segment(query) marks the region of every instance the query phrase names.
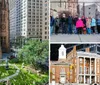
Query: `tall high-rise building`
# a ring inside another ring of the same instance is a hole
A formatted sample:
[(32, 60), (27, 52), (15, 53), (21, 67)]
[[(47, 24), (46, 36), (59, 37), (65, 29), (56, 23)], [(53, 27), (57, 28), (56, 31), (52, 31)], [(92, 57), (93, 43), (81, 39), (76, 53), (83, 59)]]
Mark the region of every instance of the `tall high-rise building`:
[(14, 40), (16, 35), (16, 8), (15, 1), (17, 0), (9, 0), (9, 14), (10, 26), (10, 40)]
[(0, 41), (2, 52), (9, 52), (9, 13), (8, 0), (0, 0), (0, 37), (1, 43)]
[[(11, 31), (13, 30), (14, 31), (16, 35), (14, 35), (13, 38), (16, 37), (14, 38), (22, 36), (28, 38), (37, 38), (43, 40), (48, 40), (49, 38), (49, 15), (48, 17), (49, 11), (49, 0), (13, 0), (15, 5), (15, 7), (11, 7), (13, 6), (11, 5), (8, 6), (12, 6), (9, 8), (13, 8), (11, 9), (10, 10), (10, 29), (12, 29)], [(8, 3), (11, 4), (12, 2), (10, 2)], [(13, 35), (12, 31), (11, 34), (12, 35)], [(11, 37), (12, 39), (12, 36), (10, 36)], [(14, 10), (15, 9), (17, 10)], [(13, 23), (15, 24), (12, 24)]]

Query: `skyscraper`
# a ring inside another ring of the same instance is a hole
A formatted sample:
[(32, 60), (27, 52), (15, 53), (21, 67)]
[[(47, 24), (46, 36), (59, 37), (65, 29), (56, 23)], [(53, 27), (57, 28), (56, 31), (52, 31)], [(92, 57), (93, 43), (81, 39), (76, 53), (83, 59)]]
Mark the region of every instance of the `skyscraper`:
[(2, 52), (9, 52), (9, 13), (8, 0), (0, 0), (0, 37), (1, 43), (0, 41)]
[[(11, 25), (13, 24), (11, 23), (16, 23), (12, 25), (16, 25), (15, 26), (15, 28), (12, 26), (9, 28), (15, 30), (16, 34), (17, 35), (14, 35), (14, 37), (18, 37), (22, 36), (26, 38), (37, 38), (43, 40), (48, 40), (49, 36), (49, 15), (48, 17), (49, 11), (49, 1), (47, 0), (13, 0), (15, 4), (15, 7), (12, 7), (12, 9), (10, 9), (10, 14), (11, 14), (10, 17), (10, 25)], [(11, 35), (12, 35), (13, 34), (11, 31)], [(15, 9), (17, 10), (14, 11), (14, 9)], [(11, 2), (8, 3), (11, 4)], [(13, 8), (13, 11), (11, 11), (12, 10)], [(14, 15), (16, 16), (11, 16)], [(11, 36), (9, 36), (11, 37), (13, 36)]]
[(9, 0), (9, 14), (10, 26), (10, 40), (14, 40), (16, 35), (16, 2), (15, 1), (17, 0)]

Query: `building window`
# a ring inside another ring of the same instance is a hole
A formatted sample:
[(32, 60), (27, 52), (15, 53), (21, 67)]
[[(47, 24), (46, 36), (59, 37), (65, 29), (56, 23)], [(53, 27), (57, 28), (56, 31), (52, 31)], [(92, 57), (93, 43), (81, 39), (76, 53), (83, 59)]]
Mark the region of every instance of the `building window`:
[(99, 82), (99, 76), (97, 76), (97, 82)]
[(70, 76), (70, 79), (72, 79), (72, 76)]
[(98, 72), (99, 74), (99, 64), (97, 70)]
[(82, 74), (82, 66), (80, 66), (79, 71), (80, 74)]
[(64, 52), (62, 50), (62, 56), (64, 56)]
[(97, 64), (99, 64), (99, 60), (97, 60)]
[(82, 58), (80, 58), (80, 63), (82, 63)]
[(55, 68), (52, 68), (52, 73), (55, 74)]
[(65, 68), (61, 68), (61, 73), (65, 73)]
[(47, 36), (45, 36), (45, 39), (47, 39)]
[(91, 9), (90, 7), (89, 9)]
[(82, 80), (82, 76), (79, 76), (79, 81), (81, 84)]

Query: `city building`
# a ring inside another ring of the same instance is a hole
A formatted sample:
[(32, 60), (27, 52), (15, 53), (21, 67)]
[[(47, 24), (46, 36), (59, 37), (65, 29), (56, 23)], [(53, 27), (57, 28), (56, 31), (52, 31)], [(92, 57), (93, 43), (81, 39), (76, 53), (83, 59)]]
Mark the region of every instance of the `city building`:
[(68, 11), (72, 14), (70, 15), (74, 16), (78, 14), (78, 0), (68, 0)]
[(98, 11), (96, 4), (92, 4), (88, 5), (84, 5), (84, 10), (82, 6), (81, 11), (80, 13), (82, 14), (79, 16), (83, 16), (84, 15), (86, 17), (92, 17), (96, 18), (96, 15)]
[[(8, 3), (12, 4), (12, 3), (16, 4), (13, 6), (15, 6), (14, 8), (11, 4), (10, 6), (11, 10), (10, 8), (10, 20), (11, 38), (16, 38), (21, 36), (27, 38), (34, 38), (42, 40), (48, 40), (49, 38), (49, 15), (48, 17), (49, 13), (49, 1), (47, 0), (14, 0), (14, 2), (12, 2), (12, 0)], [(12, 32), (12, 31), (15, 32), (15, 36)], [(13, 37), (11, 36), (14, 35)]]
[(17, 31), (16, 26), (16, 0), (9, 0), (9, 15), (10, 29), (10, 41), (14, 41), (16, 36), (16, 29)]
[[(9, 7), (8, 0), (0, 0), (0, 39), (1, 41), (0, 45), (1, 43), (1, 48), (2, 52), (9, 52), (10, 48), (9, 50)], [(0, 52), (0, 54), (1, 54), (1, 53)]]
[(99, 0), (95, 0), (87, 1), (85, 0), (81, 1), (83, 0), (78, 0), (79, 9), (79, 13), (78, 13), (80, 17), (84, 15), (84, 16), (89, 17), (99, 18), (100, 16), (100, 1)]
[(59, 47), (59, 54), (58, 61), (51, 61), (50, 64), (50, 81), (51, 85), (59, 85), (57, 84), (64, 85), (62, 84), (72, 83), (74, 85), (80, 85), (84, 84), (85, 85), (89, 85), (93, 83), (100, 83), (100, 54), (99, 56), (98, 51), (100, 51), (100, 49), (98, 50), (99, 47), (96, 45), (90, 46), (86, 48), (84, 48), (79, 51), (79, 49), (77, 52), (77, 45), (73, 46), (73, 48), (70, 52), (66, 54), (66, 47), (65, 49), (64, 45), (61, 45), (60, 49)]
[(69, 11), (70, 12), (72, 16), (76, 15), (78, 11), (77, 7), (78, 5), (78, 0), (51, 0), (50, 4), (51, 2), (50, 6), (51, 4), (50, 8), (54, 15), (55, 16), (61, 11)]

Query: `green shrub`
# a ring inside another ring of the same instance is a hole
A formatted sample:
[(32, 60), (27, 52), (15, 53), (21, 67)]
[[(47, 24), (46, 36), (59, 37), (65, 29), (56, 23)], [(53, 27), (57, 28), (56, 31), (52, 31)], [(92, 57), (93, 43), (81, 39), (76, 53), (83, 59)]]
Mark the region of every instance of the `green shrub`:
[(11, 63), (18, 63), (19, 62), (18, 58), (14, 58), (8, 61)]

